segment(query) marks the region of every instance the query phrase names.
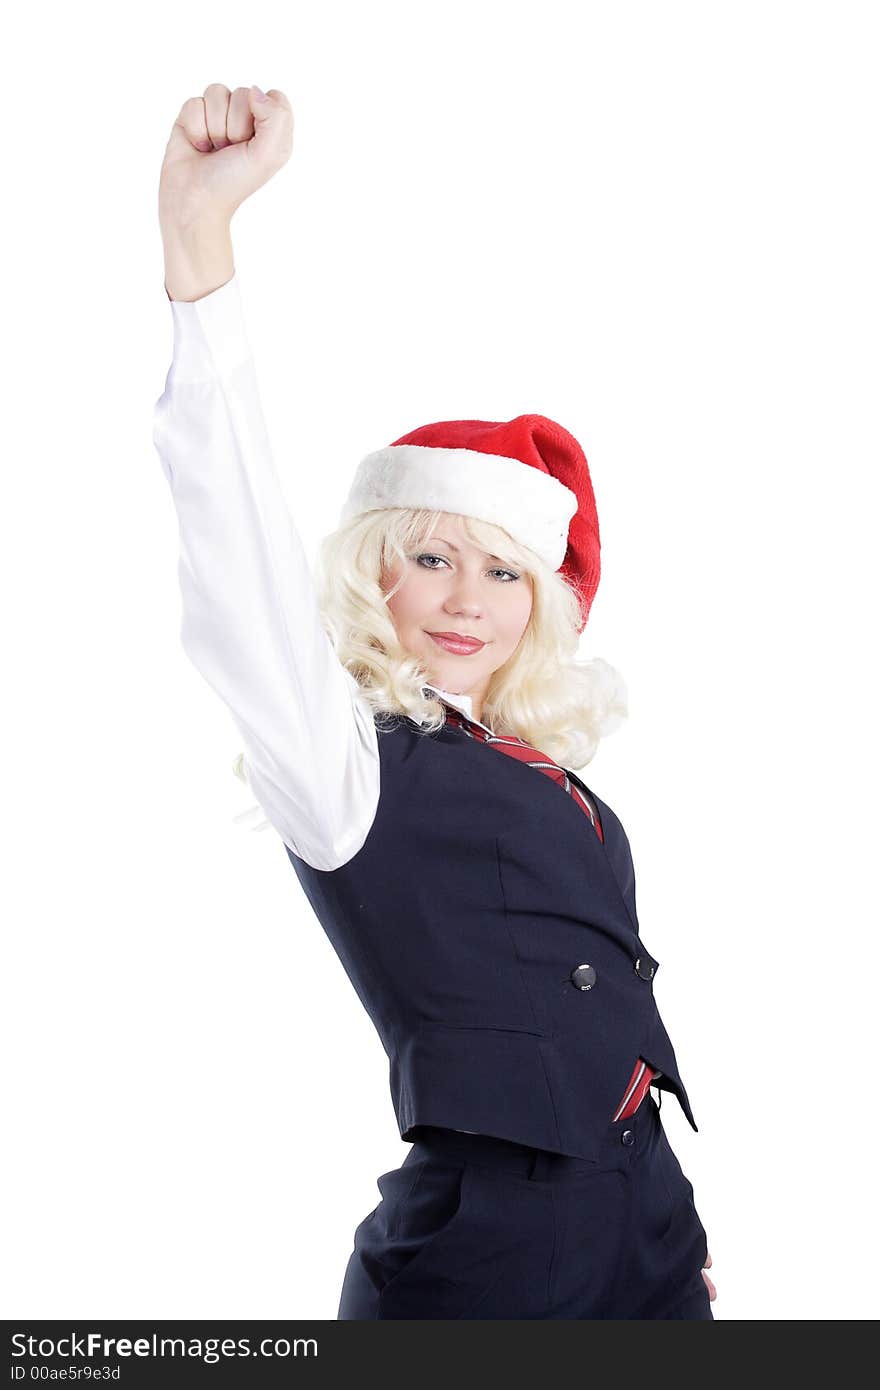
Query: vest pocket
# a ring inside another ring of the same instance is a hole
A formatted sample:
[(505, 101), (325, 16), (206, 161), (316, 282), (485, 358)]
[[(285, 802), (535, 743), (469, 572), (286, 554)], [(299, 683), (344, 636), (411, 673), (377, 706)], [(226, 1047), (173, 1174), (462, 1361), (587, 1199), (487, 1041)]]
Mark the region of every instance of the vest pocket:
[(543, 1050), (552, 1044), (546, 1035), (527, 1030), (446, 1026), (423, 1021), (401, 1038), (393, 1069), (397, 1114), (401, 1136), (406, 1142), (420, 1124), (484, 1133), (541, 1148), (558, 1147), (559, 1135)]
[(551, 1032), (529, 1025), (521, 1026), (517, 1024), (506, 1023), (502, 1025), (440, 1022), (424, 1020), (419, 1025), (419, 1033), (427, 1033), (433, 1030), (442, 1030), (473, 1034), (516, 1034), (545, 1039), (550, 1039), (554, 1036)]

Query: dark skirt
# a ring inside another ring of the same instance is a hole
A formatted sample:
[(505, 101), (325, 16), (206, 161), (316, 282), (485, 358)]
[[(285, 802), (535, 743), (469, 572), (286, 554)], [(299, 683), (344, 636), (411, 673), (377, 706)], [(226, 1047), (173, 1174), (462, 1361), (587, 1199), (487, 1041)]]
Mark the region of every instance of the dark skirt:
[(633, 1117), (610, 1124), (599, 1160), (591, 1161), (533, 1148), (493, 1137), (422, 1126), (402, 1165), (377, 1178), (381, 1202), (358, 1226), (343, 1283), (337, 1319), (714, 1319), (701, 1271), (707, 1255), (707, 1237), (694, 1205), (693, 1190), (668, 1142), (657, 1104), (650, 1091)]

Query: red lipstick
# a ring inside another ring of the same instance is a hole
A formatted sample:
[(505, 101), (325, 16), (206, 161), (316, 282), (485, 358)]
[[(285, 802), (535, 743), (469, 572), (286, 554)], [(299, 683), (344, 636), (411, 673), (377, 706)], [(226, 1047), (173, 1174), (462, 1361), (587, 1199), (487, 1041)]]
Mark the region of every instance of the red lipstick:
[(448, 651), (457, 654), (471, 654), (481, 649), (486, 644), (479, 639), (452, 632), (430, 632), (428, 633), (436, 643)]

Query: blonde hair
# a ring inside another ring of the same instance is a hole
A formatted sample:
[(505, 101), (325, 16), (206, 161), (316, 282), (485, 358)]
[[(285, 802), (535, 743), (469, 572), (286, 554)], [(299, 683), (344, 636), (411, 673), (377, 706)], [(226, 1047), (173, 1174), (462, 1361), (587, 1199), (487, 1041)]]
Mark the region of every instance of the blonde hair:
[[(463, 515), (456, 518), (471, 541), (532, 581), (532, 609), (524, 635), (509, 660), (493, 674), (482, 706), (481, 721), (500, 735), (515, 735), (559, 764), (574, 771), (585, 767), (595, 755), (600, 739), (615, 731), (628, 715), (626, 686), (620, 674), (601, 657), (578, 661), (580, 609), (578, 595), (566, 579), (497, 525)], [(323, 539), (319, 548), (316, 583), (319, 611), (339, 661), (359, 683), (363, 697), (373, 708), (376, 728), (383, 729), (386, 715), (405, 715), (429, 734), (444, 726), (446, 710), (441, 700), (421, 688), (431, 679), (424, 663), (402, 647), (386, 600), (405, 582), (407, 557), (431, 537), (443, 512), (426, 509), (395, 508), (370, 510), (351, 519)], [(402, 562), (402, 574), (394, 588), (383, 592), (381, 576), (397, 560)], [(240, 754), (233, 765), (237, 776), (246, 782)]]

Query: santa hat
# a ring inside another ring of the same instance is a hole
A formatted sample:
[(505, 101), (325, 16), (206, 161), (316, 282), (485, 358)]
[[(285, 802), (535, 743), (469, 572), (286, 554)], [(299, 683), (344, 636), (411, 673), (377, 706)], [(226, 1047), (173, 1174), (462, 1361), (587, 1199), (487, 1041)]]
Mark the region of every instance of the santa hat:
[(576, 438), (560, 425), (542, 415), (524, 414), (504, 423), (475, 420), (443, 421), (422, 426), (361, 459), (339, 521), (344, 521), (369, 510), (400, 507), (430, 509), (482, 519), (504, 528), (512, 537), (539, 555), (555, 571), (560, 571), (580, 596), (582, 620), (577, 630), (583, 631), (600, 578), (600, 541), (597, 511), (586, 457)]

